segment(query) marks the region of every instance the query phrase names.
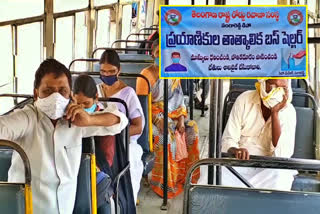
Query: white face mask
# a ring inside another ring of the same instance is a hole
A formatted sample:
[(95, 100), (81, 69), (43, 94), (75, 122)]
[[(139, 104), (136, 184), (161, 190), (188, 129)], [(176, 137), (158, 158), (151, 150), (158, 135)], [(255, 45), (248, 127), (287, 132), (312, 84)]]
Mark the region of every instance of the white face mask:
[(63, 117), (65, 110), (69, 103), (69, 100), (71, 99), (67, 99), (57, 92), (56, 92), (45, 98), (39, 98), (35, 101), (34, 105), (37, 107), (51, 119), (54, 120), (58, 119), (62, 117)]
[[(262, 81), (264, 82), (257, 83), (256, 87), (257, 87), (259, 93), (263, 103), (268, 109), (273, 108), (273, 107), (281, 102), (282, 102), (283, 98), (284, 94), (285, 96), (285, 92), (284, 88), (280, 87), (272, 87), (272, 89), (268, 94), (266, 91), (266, 81)], [(289, 95), (287, 103), (290, 103), (292, 99), (292, 93), (290, 89), (289, 90)]]

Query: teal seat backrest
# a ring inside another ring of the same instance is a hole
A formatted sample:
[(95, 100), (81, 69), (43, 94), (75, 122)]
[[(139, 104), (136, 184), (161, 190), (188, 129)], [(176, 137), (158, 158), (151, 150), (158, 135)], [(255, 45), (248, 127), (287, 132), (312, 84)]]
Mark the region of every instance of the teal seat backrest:
[(121, 63), (121, 71), (125, 73), (136, 73), (140, 74), (142, 70), (146, 68), (152, 64), (150, 63)]
[(138, 61), (136, 62), (141, 61), (151, 61), (153, 60), (151, 55), (139, 54), (119, 54), (120, 61)]
[(268, 214), (272, 213), (283, 214), (287, 213), (294, 214), (300, 214), (304, 213), (313, 214), (318, 214), (320, 209), (320, 194), (314, 193), (306, 194), (302, 192), (263, 191), (258, 189), (248, 189), (232, 188), (209, 186), (193, 186), (188, 190), (189, 200), (184, 202), (188, 204), (188, 212), (185, 214), (209, 214), (220, 213), (231, 214), (236, 213), (243, 214), (241, 213), (250, 214)]
[(0, 183), (0, 213), (7, 214), (25, 214), (25, 203), (24, 188), (24, 184), (12, 184)]
[(8, 177), (8, 171), (11, 165), (11, 161), (12, 153), (13, 151), (10, 149), (0, 149), (0, 182), (3, 181), (7, 181)]
[(295, 148), (293, 158), (315, 159), (315, 152), (314, 125), (314, 118), (315, 114), (313, 109), (309, 108), (299, 107), (295, 107), (297, 118), (296, 130), (295, 139)]

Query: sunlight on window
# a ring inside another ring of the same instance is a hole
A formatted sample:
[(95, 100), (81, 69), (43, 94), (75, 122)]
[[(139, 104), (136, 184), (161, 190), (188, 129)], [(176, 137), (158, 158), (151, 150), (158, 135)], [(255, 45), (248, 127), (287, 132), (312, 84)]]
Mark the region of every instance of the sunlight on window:
[(62, 12), (71, 10), (80, 9), (88, 7), (89, 1), (87, 0), (54, 0), (54, 12)]
[[(102, 10), (98, 11), (98, 15), (97, 19), (98, 21), (97, 25), (96, 44), (97, 47), (110, 47), (110, 24), (110, 10), (108, 9), (104, 10)], [(115, 33), (114, 31), (113, 33)]]
[(195, 5), (206, 5), (206, 0), (195, 0)]
[(169, 5), (191, 5), (191, 0), (169, 0)]
[(40, 41), (41, 41), (41, 32), (40, 34), (41, 27), (41, 23), (33, 23), (31, 24), (23, 25), (18, 27), (18, 44), (17, 69), (17, 73), (16, 75), (18, 79), (18, 93), (29, 94), (33, 94), (33, 87), (34, 75), (42, 60), (41, 57), (41, 49), (43, 45)]
[(267, 0), (251, 0), (251, 5), (277, 5), (277, 0), (271, 0), (265, 1)]
[(42, 15), (44, 12), (44, 0), (1, 0), (0, 9), (0, 22), (5, 21), (23, 18)]
[(248, 5), (248, 0), (226, 0), (226, 5)]
[(3, 27), (0, 27), (0, 54), (0, 59), (1, 57), (0, 64), (1, 69), (0, 76), (0, 91), (2, 85), (7, 84), (13, 81), (13, 66), (12, 47), (11, 30), (11, 26), (7, 26)]
[[(309, 0), (307, 4), (308, 6), (308, 10), (314, 13), (316, 13), (317, 1), (315, 0), (310, 0), (310, 2)], [(319, 3), (320, 5), (320, 2)]]
[[(76, 21), (75, 44), (75, 57), (76, 59), (81, 58), (87, 58), (87, 29), (85, 21), (86, 21), (85, 12), (81, 12), (83, 13), (77, 13), (76, 16)], [(74, 67), (72, 68), (75, 70), (83, 71), (87, 69), (86, 63), (76, 63)]]
[[(132, 5), (127, 5), (123, 6), (123, 14), (125, 14), (122, 18), (122, 37), (121, 37), (123, 40), (127, 38), (127, 36), (131, 33), (131, 29), (132, 11)], [(125, 43), (121, 43), (121, 47), (125, 48)]]
[(117, 3), (117, 0), (94, 0), (94, 5), (97, 6), (108, 5)]
[[(11, 32), (11, 28), (10, 26), (6, 26), (4, 27), (0, 27), (0, 39), (1, 37), (0, 44), (0, 59), (1, 57), (0, 64), (1, 69), (0, 76), (0, 94), (3, 93), (13, 93), (13, 66), (12, 47)], [(1, 98), (0, 96), (0, 114), (2, 114), (6, 112), (11, 108), (13, 107), (13, 99), (9, 98)]]
[(55, 53), (54, 55), (56, 59), (62, 63), (68, 68), (69, 64), (72, 60), (73, 35), (72, 18), (73, 17), (67, 17), (63, 18), (60, 18), (56, 20), (56, 36)]

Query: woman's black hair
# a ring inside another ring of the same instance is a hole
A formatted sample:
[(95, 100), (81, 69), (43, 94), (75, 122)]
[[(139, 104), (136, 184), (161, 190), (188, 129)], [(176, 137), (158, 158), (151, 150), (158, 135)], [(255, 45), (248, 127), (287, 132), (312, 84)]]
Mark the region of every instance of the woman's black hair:
[(152, 46), (152, 54), (155, 50), (159, 45), (159, 39), (157, 39), (153, 41)]
[(83, 93), (86, 97), (95, 99), (97, 94), (97, 89), (96, 84), (93, 78), (87, 75), (81, 75), (77, 77), (74, 84), (74, 91), (73, 89), (74, 94), (76, 94)]
[(114, 50), (105, 50), (101, 56), (99, 63), (102, 64), (110, 64), (118, 68), (119, 71), (120, 69), (120, 59), (118, 53)]

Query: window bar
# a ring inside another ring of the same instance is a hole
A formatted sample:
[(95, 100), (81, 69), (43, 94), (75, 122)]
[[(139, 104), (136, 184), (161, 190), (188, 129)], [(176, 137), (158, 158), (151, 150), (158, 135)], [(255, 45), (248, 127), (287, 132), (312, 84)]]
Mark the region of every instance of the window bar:
[[(75, 54), (76, 46), (76, 15), (75, 13), (72, 17), (72, 36), (73, 40), (72, 45), (72, 59), (75, 59), (76, 58)], [(74, 66), (75, 67), (74, 65), (73, 65), (72, 69), (75, 70)]]
[[(12, 43), (12, 47), (13, 65), (13, 93), (16, 94), (18, 93), (18, 81), (16, 69), (17, 63), (18, 48), (17, 47), (18, 43), (17, 36), (17, 26), (15, 25), (11, 25), (11, 29)], [(17, 105), (18, 101), (17, 98), (14, 98), (14, 105)]]

